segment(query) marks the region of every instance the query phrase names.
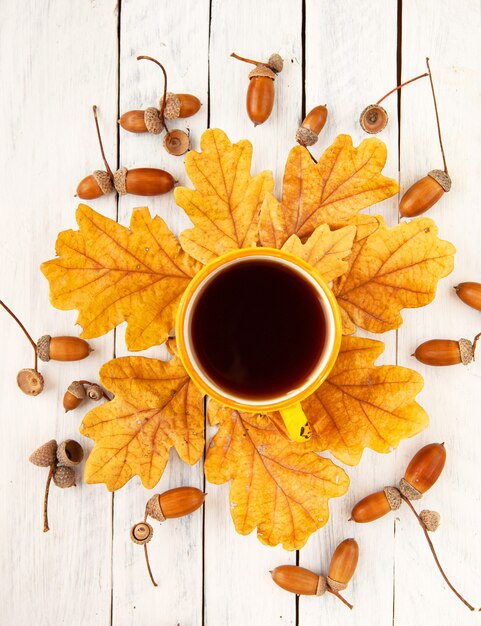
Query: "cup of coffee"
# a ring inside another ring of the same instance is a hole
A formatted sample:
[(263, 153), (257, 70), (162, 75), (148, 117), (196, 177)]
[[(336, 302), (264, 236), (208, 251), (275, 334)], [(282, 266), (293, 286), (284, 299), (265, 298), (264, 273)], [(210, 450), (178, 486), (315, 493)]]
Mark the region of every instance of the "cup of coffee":
[(341, 318), (336, 300), (327, 283), (313, 267), (298, 257), (280, 250), (260, 247), (237, 250), (223, 255), (203, 267), (191, 281), (181, 299), (176, 318), (176, 337), (179, 355), (188, 374), (201, 391), (222, 404), (238, 410), (255, 413), (279, 411), (293, 440), (304, 441), (312, 435), (300, 403), (323, 383), (334, 365), (341, 343)]

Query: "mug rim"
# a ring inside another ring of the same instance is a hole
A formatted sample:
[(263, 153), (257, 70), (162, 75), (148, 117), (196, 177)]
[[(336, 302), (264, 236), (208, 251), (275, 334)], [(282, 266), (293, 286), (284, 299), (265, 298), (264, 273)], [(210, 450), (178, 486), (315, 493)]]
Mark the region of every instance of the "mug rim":
[[(228, 407), (248, 412), (278, 411), (303, 401), (315, 391), (326, 379), (333, 367), (339, 353), (342, 336), (342, 325), (339, 307), (333, 293), (328, 284), (322, 276), (313, 266), (294, 254), (273, 248), (265, 247), (249, 247), (225, 253), (206, 264), (192, 279), (187, 286), (179, 303), (176, 316), (175, 333), (177, 346), (180, 359), (189, 376), (200, 390), (211, 398)], [(186, 316), (191, 300), (205, 280), (223, 266), (247, 257), (256, 256), (279, 259), (304, 271), (316, 284), (320, 289), (331, 310), (333, 326), (332, 330), (333, 338), (331, 351), (322, 368), (310, 382), (293, 395), (286, 397), (279, 396), (279, 400), (257, 401), (250, 403), (231, 397), (212, 387), (200, 374), (190, 358), (184, 333)]]

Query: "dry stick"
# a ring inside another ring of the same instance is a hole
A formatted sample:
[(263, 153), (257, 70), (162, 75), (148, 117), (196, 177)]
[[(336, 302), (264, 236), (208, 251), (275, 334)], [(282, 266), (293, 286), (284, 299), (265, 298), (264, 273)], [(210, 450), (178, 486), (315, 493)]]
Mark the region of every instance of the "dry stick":
[(165, 122), (164, 113), (166, 104), (167, 86), (167, 74), (165, 69), (163, 65), (157, 60), (152, 57), (145, 55), (141, 55), (137, 57), (137, 60), (149, 60), (153, 62), (158, 65), (161, 69), (163, 73), (164, 79), (164, 84), (162, 105), (160, 111), (159, 115), (164, 128), (167, 134), (169, 133), (168, 129)]
[(37, 347), (36, 343), (28, 332), (23, 324), (8, 306), (0, 299), (0, 304), (10, 315), (17, 323), (20, 327), (33, 347), (35, 357), (34, 358), (34, 368), (36, 372), (37, 370), (38, 360)]
[(401, 495), (402, 499), (404, 500), (411, 510), (417, 519), (423, 531), (432, 553), (434, 559), (439, 570), (445, 581), (449, 587), (454, 593), (471, 611), (475, 611), (475, 607), (468, 603), (455, 588), (451, 583), (447, 577), (440, 563), (438, 558), (433, 544), (430, 538), (425, 526), (423, 522), (416, 511), (410, 500), (405, 496)]
[[(153, 576), (151, 568), (148, 554), (147, 543), (145, 543), (143, 547), (144, 547), (144, 553), (147, 567), (150, 578), (154, 587), (157, 587), (158, 585), (155, 580)], [(148, 514), (146, 508), (144, 516), (144, 522), (147, 522), (147, 518)]]
[(379, 100), (375, 103), (378, 105), (391, 94), (405, 86), (421, 78), (428, 76), (429, 74), (426, 72), (411, 79), (399, 85), (387, 93)]
[(348, 602), (339, 592), (333, 590), (328, 587), (327, 586), (327, 591), (338, 598), (340, 600), (351, 610), (353, 609), (353, 605)]
[[(476, 347), (478, 341), (481, 336), (481, 333), (479, 333), (474, 337), (473, 342), (473, 353), (475, 353)], [(475, 360), (475, 356), (473, 356), (473, 360)]]
[(426, 63), (428, 70), (433, 98), (435, 111), (437, 126), (439, 142), (444, 166), (444, 170), (446, 174), (448, 174), (448, 170), (446, 162), (441, 133), (439, 117), (436, 98), (435, 93), (429, 61), (429, 57), (426, 57)]
[(105, 155), (102, 141), (99, 126), (97, 112), (97, 106), (93, 104), (93, 111), (97, 134), (100, 147), (101, 155), (108, 173), (111, 179), (113, 180), (113, 174), (111, 169), (108, 163)]
[(49, 532), (48, 517), (48, 503), (49, 491), (51, 482), (55, 468), (55, 463), (50, 466), (49, 472), (46, 483), (44, 499), (44, 506), (43, 510), (44, 520), (44, 525), (43, 532)]
[(238, 60), (255, 65), (261, 65), (267, 67), (269, 66), (266, 63), (257, 61), (247, 58), (240, 56), (235, 53), (231, 53), (231, 55), (230, 56)]

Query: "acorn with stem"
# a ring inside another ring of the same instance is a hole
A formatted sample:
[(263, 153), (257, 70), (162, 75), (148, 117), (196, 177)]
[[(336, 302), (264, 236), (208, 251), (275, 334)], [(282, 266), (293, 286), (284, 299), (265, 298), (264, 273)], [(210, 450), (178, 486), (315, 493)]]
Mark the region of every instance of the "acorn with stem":
[(39, 395), (42, 391), (44, 387), (44, 379), (42, 375), (38, 370), (38, 359), (47, 362), (50, 360), (67, 361), (74, 361), (86, 358), (92, 350), (88, 342), (80, 338), (68, 336), (51, 337), (50, 335), (44, 335), (36, 343), (23, 324), (8, 306), (4, 302), (0, 300), (0, 304), (4, 309), (17, 323), (27, 338), (33, 349), (34, 353), (34, 367), (21, 369), (17, 375), (17, 385), (26, 395), (35, 396)]
[(368, 105), (362, 112), (359, 120), (360, 124), (364, 131), (370, 134), (376, 134), (382, 131), (386, 126), (388, 122), (388, 113), (380, 104), (389, 96), (409, 84), (427, 76), (429, 74), (426, 72), (402, 83), (388, 92), (374, 104)]
[(97, 170), (87, 176), (79, 183), (76, 194), (79, 198), (87, 200), (94, 199), (110, 193), (115, 189), (120, 195), (131, 194), (146, 196), (154, 196), (163, 194), (172, 190), (175, 182), (171, 174), (161, 169), (155, 168), (140, 168), (128, 169), (122, 166), (114, 174), (109, 165), (104, 152), (98, 121), (97, 108), (94, 104), (93, 112), (99, 145), (102, 157), (106, 170)]
[(66, 412), (76, 409), (84, 400), (88, 398), (94, 401), (98, 401), (103, 398), (110, 402), (110, 398), (103, 388), (100, 385), (84, 380), (74, 381), (68, 386), (63, 398), (63, 406)]
[(283, 60), (279, 54), (275, 53), (271, 55), (266, 63), (254, 60), (240, 56), (235, 53), (231, 53), (231, 57), (244, 62), (255, 65), (255, 67), (249, 74), (249, 85), (246, 100), (246, 106), (248, 115), (255, 126), (262, 124), (269, 118), (273, 108), (275, 96), (274, 82), (278, 73), (282, 72), (283, 66)]
[(428, 70), (436, 118), (438, 137), (443, 163), (444, 170), (436, 169), (429, 171), (427, 175), (412, 185), (404, 194), (401, 199), (399, 208), (400, 212), (403, 217), (414, 217), (424, 213), (437, 203), (444, 194), (450, 191), (452, 182), (449, 175), (443, 145), (438, 110), (432, 75), (429, 63), (429, 58), (425, 58)]
[(424, 364), (434, 366), (447, 366), (459, 364), (470, 365), (475, 359), (475, 354), (477, 343), (481, 335), (479, 332), (472, 341), (464, 338), (458, 340), (442, 339), (434, 339), (426, 341), (419, 345), (411, 356), (413, 356), (419, 361)]

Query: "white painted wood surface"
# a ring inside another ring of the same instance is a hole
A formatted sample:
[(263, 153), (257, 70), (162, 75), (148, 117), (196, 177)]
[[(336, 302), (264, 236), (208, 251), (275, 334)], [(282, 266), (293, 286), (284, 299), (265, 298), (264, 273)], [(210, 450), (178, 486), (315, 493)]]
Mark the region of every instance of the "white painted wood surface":
[[(138, 54), (152, 54), (167, 65), (171, 90), (195, 93), (204, 103), (200, 113), (177, 126), (190, 129), (194, 149), (205, 126), (221, 126), (234, 141), (246, 137), (254, 143), (254, 170), (273, 169), (279, 194), (283, 168), (303, 108), (327, 102), (330, 118), (314, 154), (319, 154), (340, 131), (350, 133), (357, 144), (364, 136), (357, 123), (360, 110), (396, 84), (398, 58), (404, 80), (423, 70), (425, 55), (431, 55), (453, 189), (431, 212), (443, 234), (457, 245), (456, 272), (441, 283), (436, 301), (427, 308), (404, 313), (405, 323), (398, 333), (388, 333), (383, 361), (415, 366), (426, 378), (421, 400), (431, 416), (431, 426), (419, 437), (402, 443), (396, 453), (384, 456), (366, 452), (359, 466), (348, 470), (353, 482), (348, 496), (331, 504), (331, 520), (298, 555), (262, 546), (255, 537), (235, 535), (228, 508), (228, 487), (208, 485), (205, 511), (160, 527), (149, 547), (159, 589), (150, 587), (141, 550), (128, 539), (129, 526), (141, 517), (148, 493), (136, 479), (112, 497), (102, 486), (79, 485), (64, 492), (52, 488), (50, 510), (52, 531), (44, 536), (41, 517), (45, 472), (25, 462), (30, 451), (50, 438), (77, 437), (81, 411), (64, 415), (60, 400), (69, 382), (79, 377), (95, 379), (99, 366), (114, 355), (124, 355), (123, 329), (92, 342), (96, 353), (81, 364), (42, 364), (48, 387), (38, 399), (28, 398), (15, 389), (16, 370), (32, 365), (32, 351), (10, 319), (1, 316), (0, 337), (4, 356), (0, 363), (2, 437), (0, 447), (0, 575), (0, 625), (79, 626), (248, 626), (337, 624), (392, 625), (472, 623), (475, 619), (448, 591), (435, 567), (419, 530), (407, 510), (361, 529), (347, 522), (353, 502), (401, 476), (409, 459), (422, 443), (444, 439), (449, 454), (446, 470), (424, 505), (442, 511), (443, 525), (433, 538), (448, 574), (476, 606), (481, 605), (479, 447), (481, 428), (477, 406), (481, 381), (460, 368), (433, 369), (416, 364), (409, 356), (419, 342), (436, 337), (470, 337), (480, 330), (480, 314), (465, 307), (455, 296), (451, 286), (463, 280), (481, 280), (479, 188), (481, 127), (480, 7), (476, 0), (426, 2), (405, 0), (399, 13), (397, 3), (372, 0), (335, 4), (326, 0), (286, 1), (222, 0), (122, 0), (120, 10), (114, 0), (0, 2), (0, 137), (2, 278), (0, 292), (34, 335), (72, 333), (76, 316), (49, 307), (47, 284), (37, 269), (40, 262), (52, 256), (57, 231), (75, 226), (73, 192), (80, 178), (101, 165), (90, 107), (97, 103), (107, 155), (115, 166), (118, 142), (121, 165), (166, 167), (184, 184), (188, 184), (181, 160), (166, 155), (158, 137), (129, 135), (115, 126), (118, 113), (155, 104), (162, 89), (160, 70), (152, 64), (134, 60)], [(396, 95), (386, 102), (391, 121), (380, 137), (388, 144), (387, 174), (399, 178), (403, 190), (430, 169), (441, 166), (428, 81), (423, 81), (403, 91), (399, 129)], [(356, 605), (352, 614), (332, 597), (296, 599), (274, 586), (267, 571), (280, 563), (296, 563), (325, 573), (334, 547), (346, 536), (356, 536), (361, 548), (360, 567), (346, 595)], [(233, 51), (257, 58), (278, 50), (285, 59), (285, 69), (276, 82), (277, 101), (270, 121), (254, 130), (243, 109), (249, 68), (228, 57)], [(91, 202), (95, 209), (128, 224), (131, 208), (145, 204), (166, 219), (176, 234), (189, 223), (170, 197), (143, 200), (129, 195), (117, 204), (114, 196)], [(174, 454), (157, 490), (187, 484), (203, 487), (202, 463), (187, 468)], [(376, 207), (392, 225), (397, 221), (397, 198)], [(164, 357), (162, 349), (152, 349), (146, 354)]]

